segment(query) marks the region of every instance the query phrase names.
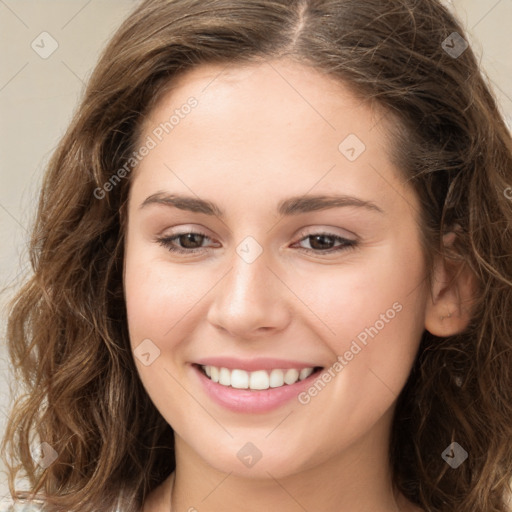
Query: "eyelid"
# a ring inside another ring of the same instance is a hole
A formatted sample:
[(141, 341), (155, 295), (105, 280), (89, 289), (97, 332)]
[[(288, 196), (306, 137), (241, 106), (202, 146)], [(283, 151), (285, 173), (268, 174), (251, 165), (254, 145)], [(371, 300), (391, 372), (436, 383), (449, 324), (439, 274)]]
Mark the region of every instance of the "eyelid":
[[(332, 232), (330, 228), (320, 228), (314, 225), (313, 225), (302, 228), (297, 236), (300, 237), (297, 241), (301, 241), (305, 237), (314, 235), (323, 234), (335, 237), (339, 237), (354, 242), (359, 242), (360, 238), (354, 233), (348, 230), (344, 230), (349, 236), (342, 234)], [(158, 238), (170, 238), (185, 234), (189, 234), (191, 233), (200, 235), (212, 240), (211, 236), (207, 234), (203, 228), (198, 228), (185, 225), (183, 228), (179, 228), (179, 231), (171, 233), (167, 235), (163, 235)], [(339, 228), (331, 228), (333, 229), (341, 229)]]
[(298, 236), (302, 238), (309, 236), (321, 234), (325, 234), (331, 236), (339, 237), (347, 240), (355, 242), (359, 242), (360, 238), (354, 233), (345, 229), (343, 234), (333, 232), (336, 229), (342, 229), (340, 228), (332, 228), (328, 227), (326, 228), (311, 226), (306, 228), (302, 228)]
[[(309, 232), (304, 228), (299, 235), (300, 237), (293, 245), (299, 244), (310, 237), (315, 236), (327, 236), (335, 239), (342, 244), (323, 250), (310, 249), (302, 247), (298, 248), (303, 252), (317, 256), (328, 256), (332, 254), (338, 254), (359, 247), (359, 239), (356, 235), (355, 239), (345, 237), (329, 231), (319, 229)], [(157, 236), (155, 242), (166, 248), (169, 252), (177, 255), (180, 254), (187, 256), (191, 256), (205, 253), (211, 251), (212, 247), (202, 247), (189, 249), (180, 247), (174, 243), (175, 239), (187, 234), (198, 235), (204, 239), (213, 240), (210, 236), (198, 229), (190, 228), (186, 228), (166, 236)]]

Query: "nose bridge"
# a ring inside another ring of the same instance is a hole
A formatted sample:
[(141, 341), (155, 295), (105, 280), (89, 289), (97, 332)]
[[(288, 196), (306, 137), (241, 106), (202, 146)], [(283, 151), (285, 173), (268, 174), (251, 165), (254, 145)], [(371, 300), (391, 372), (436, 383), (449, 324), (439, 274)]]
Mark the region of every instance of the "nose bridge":
[(286, 306), (285, 287), (270, 268), (271, 263), (268, 252), (252, 237), (246, 237), (236, 248), (231, 261), (231, 268), (218, 287), (208, 315), (210, 322), (233, 333), (251, 332), (265, 328), (281, 328), (286, 321)]

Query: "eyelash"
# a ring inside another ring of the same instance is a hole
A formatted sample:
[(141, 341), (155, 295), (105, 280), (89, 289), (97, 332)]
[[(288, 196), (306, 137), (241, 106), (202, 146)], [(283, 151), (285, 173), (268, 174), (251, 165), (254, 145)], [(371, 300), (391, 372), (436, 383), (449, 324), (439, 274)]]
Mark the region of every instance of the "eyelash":
[[(357, 240), (350, 240), (328, 232), (321, 232), (317, 233), (308, 233), (310, 234), (301, 233), (302, 238), (297, 242), (301, 242), (310, 237), (319, 236), (331, 237), (343, 243), (340, 246), (326, 250), (302, 249), (304, 252), (311, 254), (330, 254), (355, 249), (358, 244)], [(167, 237), (161, 237), (156, 239), (157, 243), (163, 246), (172, 253), (185, 254), (192, 254), (203, 251), (206, 248), (186, 249), (180, 248), (172, 244), (173, 241), (181, 236), (190, 234), (202, 236), (207, 239), (211, 239), (206, 234), (198, 231), (186, 231)]]

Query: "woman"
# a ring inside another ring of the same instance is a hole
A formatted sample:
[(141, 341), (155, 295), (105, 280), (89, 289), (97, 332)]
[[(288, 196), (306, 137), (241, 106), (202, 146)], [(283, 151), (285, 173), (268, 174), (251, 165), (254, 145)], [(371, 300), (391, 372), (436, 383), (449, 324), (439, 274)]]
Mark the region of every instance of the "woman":
[(123, 511), (339, 510), (505, 512), (508, 506), (512, 469), (511, 204), (506, 192), (512, 181), (512, 140), (460, 26), (437, 0), (366, 1), (146, 0), (128, 18), (110, 42), (92, 76), (78, 112), (51, 161), (44, 181), (31, 246), (34, 274), (13, 302), (7, 331), (11, 357), (27, 389), (12, 410), (4, 445), (12, 486), (19, 469), (30, 481), (29, 501), (41, 498), (46, 510)]

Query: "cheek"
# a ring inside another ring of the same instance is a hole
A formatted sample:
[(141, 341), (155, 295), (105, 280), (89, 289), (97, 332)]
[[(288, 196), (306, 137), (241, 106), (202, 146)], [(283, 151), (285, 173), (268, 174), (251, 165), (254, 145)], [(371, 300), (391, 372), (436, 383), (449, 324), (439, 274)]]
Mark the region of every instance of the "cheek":
[[(393, 240), (376, 248), (363, 259), (355, 259), (333, 271), (328, 272), (311, 280), (308, 295), (309, 306), (328, 328), (329, 333), (325, 336), (334, 352), (340, 356), (351, 349), (358, 354), (347, 354), (347, 358), (357, 359), (362, 363), (381, 367), (401, 361), (405, 368), (415, 354), (424, 326), (424, 314), (426, 301), (425, 272), (424, 261), (420, 249), (399, 240)], [(361, 350), (353, 346), (354, 341), (360, 346)]]
[(369, 411), (375, 420), (387, 410), (398, 396), (408, 377), (424, 330), (424, 314), (426, 301), (423, 258), (420, 252), (412, 254), (409, 250), (395, 250), (399, 245), (391, 244), (379, 251), (378, 257), (369, 260), (363, 265), (357, 265), (346, 269), (329, 282), (324, 282), (321, 289), (327, 293), (330, 288), (329, 298), (315, 303), (320, 317), (324, 314), (331, 319), (329, 325), (336, 334), (325, 337), (336, 355), (330, 368), (333, 391), (337, 395), (338, 403), (332, 414), (337, 418), (343, 416), (347, 410), (353, 411), (351, 423), (355, 430), (369, 420)]
[(136, 241), (132, 244), (128, 243), (125, 253), (124, 282), (129, 335), (137, 371), (143, 385), (154, 404), (170, 424), (172, 419), (174, 428), (176, 418), (187, 418), (187, 401), (179, 382), (184, 382), (184, 375), (179, 361), (172, 361), (180, 355), (176, 348), (183, 339), (185, 343), (191, 326), (186, 323), (187, 314), (200, 297), (200, 290), (195, 290), (183, 274), (172, 270), (169, 265), (155, 259), (146, 244)]
[(391, 331), (390, 324), (395, 329), (400, 325), (400, 330), (409, 331), (423, 319), (425, 291), (425, 270), (421, 251), (412, 249), (393, 240), (376, 248), (363, 257), (357, 257), (343, 263), (337, 268), (319, 272), (313, 277), (304, 275), (304, 281), (300, 286), (311, 310), (325, 323), (334, 339), (339, 340), (339, 348), (342, 349), (347, 338), (351, 339), (371, 325), (377, 324), (378, 331)]
[(154, 339), (159, 345), (163, 339), (169, 339), (170, 330), (176, 329), (180, 322), (205, 292), (198, 284), (201, 280), (195, 280), (191, 283), (189, 273), (176, 271), (176, 266), (172, 266), (161, 259), (155, 258), (154, 253), (147, 248), (146, 244), (135, 242), (132, 246), (128, 242), (125, 260), (125, 296), (130, 337), (132, 345), (136, 345), (141, 339), (148, 338)]

